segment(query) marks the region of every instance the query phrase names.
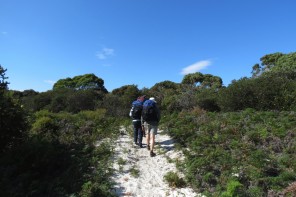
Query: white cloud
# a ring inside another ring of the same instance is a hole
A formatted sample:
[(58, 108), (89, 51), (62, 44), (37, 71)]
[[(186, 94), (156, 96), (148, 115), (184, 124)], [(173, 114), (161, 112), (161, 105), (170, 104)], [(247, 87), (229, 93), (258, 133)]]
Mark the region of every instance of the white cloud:
[(107, 67), (111, 67), (113, 65), (109, 64), (104, 64), (101, 66)]
[(114, 55), (114, 49), (110, 48), (103, 48), (102, 50), (96, 53), (96, 57), (102, 60), (107, 59), (109, 57)]
[(185, 75), (190, 73), (194, 73), (206, 68), (207, 67), (210, 65), (211, 65), (211, 61), (207, 60), (202, 60), (204, 61), (199, 61), (182, 69), (181, 74)]
[(48, 80), (44, 80), (44, 82), (48, 84), (53, 85), (57, 82), (56, 81)]

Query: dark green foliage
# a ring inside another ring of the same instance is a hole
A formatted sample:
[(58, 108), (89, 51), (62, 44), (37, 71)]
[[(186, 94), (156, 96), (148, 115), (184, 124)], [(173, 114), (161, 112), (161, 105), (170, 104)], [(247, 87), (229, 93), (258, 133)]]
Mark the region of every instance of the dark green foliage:
[(14, 90), (10, 90), (9, 93), (11, 96), (21, 104), (24, 110), (28, 111), (32, 111), (37, 109), (38, 108), (36, 104), (38, 104), (37, 101), (35, 105), (35, 99), (39, 93), (33, 90), (24, 90), (23, 92)]
[(0, 64), (0, 153), (10, 149), (16, 146), (23, 140), (25, 131), (27, 126), (26, 117), (25, 113), (17, 101), (12, 98), (9, 94), (6, 79), (5, 74), (6, 70)]
[[(270, 73), (269, 74), (256, 78), (249, 79), (247, 78), (243, 78), (237, 81), (235, 81), (226, 88), (221, 89), (219, 92), (219, 99), (218, 101), (219, 105), (223, 111), (235, 111), (242, 110), (248, 108), (252, 108), (258, 110), (292, 110), (296, 109), (296, 103), (294, 98), (296, 98), (296, 83), (295, 79), (289, 77), (289, 76), (293, 77), (293, 73), (286, 74), (284, 73), (278, 73), (274, 74)], [(296, 71), (294, 74), (296, 75)]]
[(4, 151), (4, 149), (10, 148), (17, 145), (19, 142), (23, 140), (27, 125), (26, 119), (26, 115), (19, 104), (12, 99), (11, 97), (6, 94), (2, 94), (1, 96), (0, 94), (0, 152)]
[(77, 113), (83, 110), (93, 110), (97, 108), (99, 101), (103, 100), (105, 94), (99, 91), (92, 89), (80, 90), (61, 88), (63, 89), (57, 89), (52, 91), (42, 92), (42, 93), (23, 91), (25, 92), (21, 92), (11, 91), (14, 98), (18, 99), (27, 111), (34, 112), (44, 109), (46, 109), (52, 112), (59, 112), (64, 111), (73, 113)]
[(164, 180), (168, 183), (170, 187), (177, 188), (181, 188), (186, 186), (186, 183), (183, 178), (180, 178), (177, 173), (171, 171), (169, 172), (168, 173), (164, 175)]
[(107, 137), (112, 137), (117, 134), (118, 127), (114, 118), (108, 117), (106, 115), (106, 110), (86, 111), (82, 111), (77, 114), (61, 113), (53, 113), (43, 110), (35, 113), (31, 131), (31, 135), (38, 135), (45, 139), (49, 141), (57, 141), (68, 144), (79, 142), (80, 143), (93, 143), (98, 140), (103, 139)]
[(85, 90), (91, 89), (95, 90), (100, 91), (103, 93), (107, 93), (108, 92), (106, 88), (104, 86), (104, 80), (100, 78), (93, 74), (86, 74), (82, 75), (76, 76), (72, 78), (61, 79), (56, 82), (53, 87), (54, 90), (68, 88), (68, 89)]
[(200, 89), (196, 94), (197, 104), (200, 108), (211, 112), (220, 111), (220, 107), (218, 104), (218, 92), (214, 89)]
[(214, 76), (210, 74), (203, 74), (199, 72), (194, 73), (185, 75), (181, 83), (183, 84), (187, 84), (195, 86), (198, 86), (202, 88), (215, 88), (213, 89), (221, 88), (223, 83), (221, 78), (217, 76)]
[(68, 96), (69, 98), (71, 94), (72, 96), (72, 91), (68, 89), (60, 89), (62, 90), (57, 90), (56, 94), (53, 95), (52, 100), (48, 108), (50, 109), (50, 111), (57, 113), (63, 111), (67, 111), (73, 109), (71, 108), (76, 108), (75, 112), (76, 111), (77, 111), (78, 106), (72, 107), (73, 106), (69, 105)]
[(128, 117), (129, 111), (130, 110), (132, 101), (136, 100), (141, 94), (140, 90), (138, 89), (136, 85), (125, 85), (112, 91), (112, 94), (107, 95), (103, 100), (103, 101), (100, 107), (106, 108), (108, 113), (113, 116), (116, 117)]
[(85, 90), (82, 90), (78, 91), (74, 91), (70, 96), (69, 94), (66, 101), (67, 108), (66, 106), (66, 111), (74, 113), (78, 113), (79, 111), (88, 110), (94, 110), (96, 105), (96, 96), (94, 92), (93, 91)]
[(74, 79), (67, 77), (69, 78), (63, 79), (61, 79), (56, 82), (53, 87), (53, 89), (62, 89), (64, 88), (75, 89), (75, 87), (76, 83), (72, 80)]
[(203, 78), (204, 78), (202, 73), (198, 72), (194, 73), (188, 74), (183, 77), (182, 84), (186, 84), (195, 85), (201, 84), (203, 82)]
[(104, 97), (103, 101), (99, 105), (99, 107), (105, 108), (108, 114), (108, 115), (116, 117), (120, 117), (122, 115), (123, 117), (127, 117), (129, 112), (129, 110), (127, 106), (124, 106), (120, 104), (120, 100), (121, 101), (119, 97), (112, 94), (108, 94)]
[(161, 91), (171, 89), (173, 90), (177, 90), (179, 88), (179, 84), (175, 83), (171, 81), (166, 80), (166, 81), (161, 82), (157, 83), (152, 87), (151, 86), (151, 90), (158, 92), (163, 92)]
[(246, 78), (243, 78), (238, 81), (235, 81), (231, 83), (228, 87), (220, 90), (219, 95), (219, 105), (223, 111), (234, 111), (241, 110), (248, 107), (253, 106), (257, 103), (257, 101), (253, 92), (252, 91), (253, 84), (252, 81)]
[(260, 57), (261, 63), (262, 64), (255, 64), (253, 67), (253, 77), (257, 77), (261, 75), (265, 75), (271, 73), (280, 73), (284, 72), (288, 73), (291, 72), (295, 72), (296, 66), (296, 53), (294, 52), (292, 53), (287, 54), (279, 53), (275, 53), (266, 55), (261, 58)]
[[(53, 97), (52, 91), (46, 91), (48, 92), (43, 92), (31, 97), (32, 96), (28, 96), (32, 98), (33, 102), (32, 109), (29, 109), (29, 110), (34, 112), (37, 111), (44, 109), (48, 109), (52, 100), (52, 95)], [(29, 108), (29, 106), (24, 106), (27, 108)]]
[(261, 66), (260, 64), (255, 64), (253, 67), (252, 73), (254, 77), (259, 76), (263, 73), (267, 71), (269, 71), (273, 69), (277, 64), (278, 59), (285, 55), (281, 53), (273, 53), (275, 54), (270, 54), (266, 55), (261, 58), (260, 57), (261, 62)]
[(242, 190), (243, 186), (239, 181), (235, 180), (230, 180), (227, 184), (227, 186), (226, 191), (221, 194), (221, 197), (238, 197), (243, 195), (243, 191)]
[[(296, 120), (295, 116), (296, 104), (296, 53), (285, 54), (275, 53), (262, 56), (261, 63), (253, 66), (253, 77), (234, 81), (227, 87), (223, 87), (221, 78), (208, 74), (197, 73), (185, 75), (181, 83), (166, 81), (155, 84), (152, 88), (139, 90), (136, 85), (125, 85), (108, 93), (104, 86), (104, 81), (92, 74), (88, 74), (59, 80), (50, 91), (38, 93), (33, 90), (28, 90), (21, 92), (8, 90), (4, 69), (0, 65), (0, 110), (1, 134), (0, 145), (3, 153), (0, 158), (0, 191), (5, 196), (113, 196), (110, 192), (111, 184), (108, 180), (111, 171), (108, 167), (111, 154), (111, 147), (105, 143), (106, 139), (114, 139), (118, 134), (120, 121), (124, 119), (124, 127), (131, 124), (127, 118), (132, 101), (141, 95), (152, 96), (156, 98), (162, 114), (161, 127), (165, 128), (178, 143), (178, 147), (183, 147), (186, 158), (184, 163), (178, 164), (186, 175), (186, 180), (197, 190), (209, 196), (266, 196), (270, 190), (277, 195), (292, 182), (296, 180), (296, 142), (295, 137)], [(179, 179), (174, 173), (167, 176), (174, 185)], [(26, 132), (26, 119), (30, 120), (30, 129)]]
[[(116, 122), (112, 117), (107, 117), (104, 109), (93, 111), (80, 111), (84, 109), (94, 109), (94, 100), (99, 98), (96, 90), (89, 91), (84, 89), (80, 91), (60, 89), (43, 93), (38, 93), (34, 91), (26, 91), (22, 92), (14, 91), (8, 91), (6, 87), (1, 90), (0, 99), (0, 143), (1, 147), (0, 168), (0, 184), (1, 196), (104, 196), (108, 197), (114, 195), (111, 191), (112, 184), (109, 180), (112, 171), (109, 167), (112, 150), (109, 144), (103, 140), (107, 138), (113, 139), (117, 135), (118, 127)], [(64, 111), (70, 106), (75, 104), (75, 110), (70, 110), (78, 113), (73, 115), (68, 113), (52, 113), (46, 110), (40, 111), (34, 114), (25, 114), (18, 101), (22, 102), (25, 106), (28, 112), (33, 112), (42, 109), (48, 109), (55, 112)], [(26, 132), (26, 117), (31, 124), (31, 129)], [(67, 101), (71, 100), (71, 105)]]
[(45, 110), (37, 112), (31, 121), (33, 122), (28, 140), (24, 143), (1, 156), (0, 173), (1, 173), (0, 184), (1, 193), (5, 196), (68, 196), (72, 195), (87, 196), (113, 196), (110, 189), (112, 185), (108, 179), (112, 171), (108, 167), (110, 163), (111, 151), (111, 147), (103, 140), (107, 138), (112, 139), (117, 136), (119, 129), (115, 120), (105, 116), (105, 110), (89, 111), (82, 111), (78, 114), (60, 113), (52, 113)]
[[(166, 99), (172, 100), (171, 99), (172, 97), (179, 94), (180, 92), (180, 84), (176, 83), (167, 80), (162, 82), (157, 83), (153, 86), (150, 89), (147, 93), (146, 95), (156, 98), (159, 105), (161, 107), (162, 104), (166, 105), (166, 103), (169, 105), (172, 103), (172, 105), (174, 105), (173, 102), (167, 101)], [(170, 108), (172, 106), (167, 106)]]
[(5, 73), (7, 70), (8, 69), (4, 69), (1, 65), (0, 63), (0, 94), (1, 94), (4, 92), (2, 91), (7, 89), (7, 85), (10, 84), (5, 80), (9, 78), (7, 77), (5, 77)]
[(111, 172), (106, 167), (108, 165), (111, 152), (109, 147), (102, 145), (98, 148), (81, 144), (73, 144), (69, 145), (57, 143), (50, 143), (43, 140), (33, 138), (17, 149), (10, 153), (1, 157), (1, 174), (0, 181), (1, 195), (6, 196), (67, 196), (82, 193), (81, 189), (84, 184), (89, 181), (98, 185), (89, 193), (95, 196), (112, 196), (108, 189), (111, 185), (107, 178)]
[(260, 112), (250, 109), (241, 112), (223, 113), (212, 113), (195, 110), (191, 112), (184, 112), (177, 117), (166, 118), (173, 120), (166, 123), (168, 130), (175, 139), (182, 145), (187, 147), (191, 151), (185, 151), (186, 156), (185, 171), (188, 181), (198, 190), (205, 193), (227, 196), (239, 196), (238, 193), (248, 196), (255, 194), (262, 194), (266, 195), (268, 190), (281, 191), (290, 183), (296, 180), (295, 151), (296, 143), (295, 139), (296, 117), (294, 112)]

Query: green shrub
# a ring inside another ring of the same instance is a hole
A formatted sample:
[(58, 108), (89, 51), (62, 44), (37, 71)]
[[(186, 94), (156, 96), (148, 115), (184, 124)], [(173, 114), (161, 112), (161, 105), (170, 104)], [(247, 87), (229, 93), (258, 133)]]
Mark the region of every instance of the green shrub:
[(130, 169), (130, 173), (133, 177), (137, 178), (138, 176), (139, 178), (140, 172), (141, 171), (134, 166)]
[(117, 161), (118, 165), (125, 165), (127, 161), (120, 157)]
[(243, 194), (242, 190), (243, 186), (239, 181), (234, 180), (230, 180), (227, 184), (227, 186), (226, 191), (221, 194), (221, 197), (238, 197), (243, 195), (242, 192)]
[[(25, 113), (23, 109), (18, 102), (14, 100), (8, 95), (6, 90), (2, 90), (1, 87), (1, 83), (0, 84), (0, 153), (5, 150), (8, 149), (12, 148), (16, 146), (23, 141), (26, 137), (26, 130), (28, 125), (27, 122), (26, 118), (27, 114)], [(0, 73), (2, 68), (0, 64)], [(2, 83), (1, 78), (0, 76), (0, 83), (1, 81)]]
[[(296, 116), (291, 112), (281, 112), (277, 111), (261, 112), (250, 108), (240, 112), (216, 113), (196, 113), (194, 110), (180, 113), (179, 116), (174, 115), (166, 117), (168, 127), (168, 131), (183, 148), (186, 158), (184, 161), (184, 172), (189, 183), (200, 192), (207, 193), (213, 193), (214, 196), (225, 192), (226, 184), (230, 182), (235, 177), (244, 187), (240, 188), (244, 194), (252, 196), (257, 193), (266, 195), (269, 188), (278, 191), (284, 188), (290, 183), (294, 181), (293, 175), (296, 168), (296, 159), (295, 155), (296, 151), (295, 140)], [(289, 172), (293, 176), (288, 176), (285, 172)]]
[(171, 171), (169, 172), (166, 174), (165, 173), (164, 179), (169, 185), (170, 187), (174, 187), (181, 188), (186, 186), (186, 183), (183, 178), (180, 178), (177, 173)]
[(264, 195), (264, 190), (263, 192), (262, 188), (255, 186), (251, 186), (253, 187), (249, 187), (246, 191), (246, 196), (253, 197), (265, 196)]

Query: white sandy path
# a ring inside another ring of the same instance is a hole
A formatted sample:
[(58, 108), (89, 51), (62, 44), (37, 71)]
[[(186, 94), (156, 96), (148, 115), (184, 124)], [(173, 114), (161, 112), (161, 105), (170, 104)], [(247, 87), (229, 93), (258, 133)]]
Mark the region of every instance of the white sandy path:
[[(115, 147), (114, 165), (115, 173), (112, 178), (116, 184), (114, 189), (115, 193), (119, 196), (148, 197), (192, 197), (203, 196), (198, 194), (197, 194), (190, 188), (170, 188), (167, 183), (164, 182), (163, 178), (166, 173), (170, 171), (177, 172), (176, 168), (174, 163), (169, 163), (166, 157), (173, 159), (178, 158), (182, 158), (182, 153), (174, 151), (174, 144), (172, 139), (167, 135), (163, 134), (163, 131), (159, 131), (156, 137), (156, 157), (150, 157), (149, 152), (146, 147), (146, 138), (143, 138), (143, 144), (144, 148), (140, 148), (134, 145), (132, 139), (125, 131), (121, 131), (122, 134), (116, 142)], [(131, 169), (139, 170), (139, 176), (137, 177), (131, 175)], [(121, 162), (119, 166), (118, 161)]]

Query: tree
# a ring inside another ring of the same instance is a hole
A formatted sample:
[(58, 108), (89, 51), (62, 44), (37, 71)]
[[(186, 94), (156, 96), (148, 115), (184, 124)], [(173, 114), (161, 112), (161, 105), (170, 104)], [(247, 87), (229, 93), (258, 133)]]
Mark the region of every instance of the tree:
[[(67, 97), (67, 107), (66, 109), (68, 112), (77, 113), (84, 110), (94, 110), (96, 103), (95, 104), (96, 98), (96, 96), (94, 92), (90, 90), (76, 90), (78, 91), (73, 91), (73, 93)], [(57, 99), (60, 97), (56, 98)]]
[(157, 83), (150, 89), (156, 91), (161, 91), (169, 89), (176, 90), (179, 88), (179, 84), (173, 82), (168, 80), (165, 80), (165, 81)]
[(7, 89), (8, 82), (4, 81), (9, 77), (5, 77), (5, 73), (7, 69), (4, 69), (1, 65), (0, 63), (0, 94), (4, 92), (2, 91)]
[(53, 87), (54, 90), (59, 89), (66, 88), (73, 89), (75, 88), (75, 84), (73, 80), (71, 79), (73, 78), (69, 78), (69, 77), (65, 79), (61, 79), (56, 82)]
[(125, 106), (122, 106), (120, 97), (117, 96), (112, 94), (111, 92), (104, 97), (100, 107), (106, 109), (106, 111), (107, 115), (115, 117), (119, 117), (123, 115), (123, 117), (127, 116), (128, 112), (129, 114), (128, 108), (127, 110)]
[(194, 73), (191, 73), (184, 76), (182, 82), (180, 83), (185, 84), (197, 86), (200, 85), (203, 81), (204, 77), (202, 73), (198, 72)]
[(252, 108), (258, 110), (295, 110), (296, 106), (295, 98), (296, 94), (296, 81), (292, 79), (285, 77), (287, 75), (280, 73), (275, 73), (271, 72), (267, 75), (262, 75), (256, 78), (243, 78), (237, 81), (232, 82), (227, 88), (224, 88), (219, 91), (219, 102), (220, 106), (223, 111), (234, 111), (243, 110), (247, 108)]
[(116, 107), (117, 109), (117, 115), (122, 116), (126, 116), (128, 113), (130, 109), (132, 101), (134, 101), (141, 93), (137, 86), (135, 85), (126, 85), (119, 88), (113, 90), (111, 94), (116, 97), (118, 98), (116, 99), (115, 99), (111, 96), (104, 99), (104, 103), (110, 103), (111, 105), (111, 102), (105, 100), (108, 98), (110, 99), (117, 100), (118, 100), (118, 104), (117, 102), (116, 105), (107, 107)]
[(242, 110), (246, 108), (255, 108), (257, 103), (258, 103), (257, 95), (255, 94), (253, 90), (255, 84), (256, 85), (253, 80), (249, 80), (251, 79), (245, 77), (238, 80), (233, 81), (227, 88), (222, 88), (219, 92), (219, 105), (223, 112), (224, 111), (237, 111)]
[(212, 74), (206, 74), (202, 77), (204, 78), (202, 83), (201, 86), (205, 88), (215, 88), (213, 89), (221, 88), (223, 83), (222, 79), (220, 77), (211, 75)]
[[(252, 76), (254, 77), (258, 77), (262, 75), (267, 75), (270, 73), (279, 73), (279, 72), (288, 74), (286, 75), (290, 77), (292, 75), (288, 73), (294, 72), (295, 74), (296, 68), (296, 52), (287, 54), (285, 54), (277, 52), (277, 53), (270, 54), (266, 55), (261, 58), (260, 57), (261, 64), (255, 64), (252, 68)], [(293, 74), (292, 77), (296, 77)]]
[(104, 80), (100, 78), (93, 74), (84, 74), (86, 75), (77, 76), (73, 78), (73, 80), (75, 84), (75, 88), (78, 89), (86, 90), (87, 89), (94, 89), (102, 91), (106, 93), (108, 92), (104, 86)]
[[(165, 80), (167, 81), (160, 82), (155, 84), (149, 91), (149, 95), (150, 95), (156, 98), (159, 105), (162, 105), (163, 100), (167, 98), (180, 93), (180, 84), (172, 82), (173, 81)], [(171, 99), (167, 99), (167, 101), (169, 100)]]
[(8, 82), (4, 81), (8, 78), (5, 75), (6, 69), (4, 69), (0, 64), (0, 77), (1, 75), (0, 84), (0, 152), (2, 152), (9, 148), (11, 148), (16, 145), (18, 141), (23, 139), (23, 135), (26, 127), (25, 114), (20, 106), (8, 93), (8, 88), (7, 86)]
[(205, 74), (205, 75), (199, 72), (195, 72), (197, 73), (193, 73), (185, 75), (181, 83), (184, 84), (192, 85), (192, 86), (204, 88), (221, 88), (223, 83), (222, 79), (220, 77), (211, 75), (212, 74)]
[(100, 78), (93, 74), (84, 74), (86, 75), (82, 75), (76, 76), (72, 78), (61, 79), (56, 82), (53, 87), (53, 90), (55, 90), (63, 88), (67, 88), (79, 90), (84, 90), (91, 89), (103, 92), (103, 93), (107, 93), (108, 92), (106, 88), (104, 86), (104, 80)]
[(43, 92), (33, 97), (33, 111), (37, 111), (47, 108), (51, 103), (53, 95), (53, 91), (46, 91), (48, 92)]
[(275, 64), (277, 64), (271, 70), (271, 72), (275, 73), (279, 73), (279, 72), (287, 74), (290, 77), (294, 77), (295, 79), (295, 75), (291, 75), (290, 73), (296, 73), (296, 52), (292, 53), (291, 53), (280, 56), (277, 60)]

